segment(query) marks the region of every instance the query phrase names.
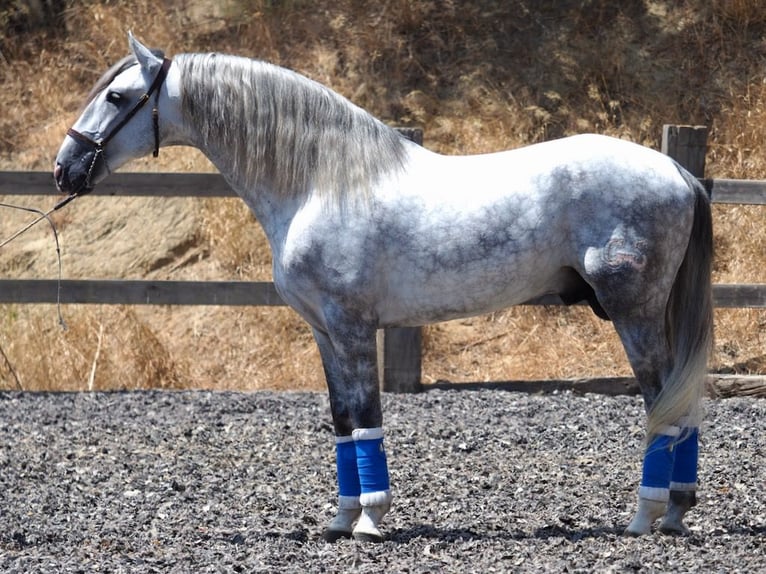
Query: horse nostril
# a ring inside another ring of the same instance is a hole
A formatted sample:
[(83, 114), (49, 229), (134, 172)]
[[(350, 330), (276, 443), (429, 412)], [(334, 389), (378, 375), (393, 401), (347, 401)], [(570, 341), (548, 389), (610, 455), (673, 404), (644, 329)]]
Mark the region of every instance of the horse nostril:
[(57, 163), (54, 168), (53, 172), (53, 176), (57, 187), (60, 192), (63, 192), (64, 176), (63, 168), (61, 164)]

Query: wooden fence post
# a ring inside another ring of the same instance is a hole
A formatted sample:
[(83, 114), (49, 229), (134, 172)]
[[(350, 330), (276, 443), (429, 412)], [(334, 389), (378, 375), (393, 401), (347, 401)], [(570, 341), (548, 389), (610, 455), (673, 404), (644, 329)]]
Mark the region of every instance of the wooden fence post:
[(414, 393), (421, 391), (421, 328), (387, 328), (378, 332), (378, 361), (379, 381), (383, 392)]
[(708, 130), (707, 126), (679, 126), (667, 124), (663, 126), (661, 152), (671, 157), (694, 176), (700, 178), (704, 177)]
[[(378, 370), (380, 389), (385, 392), (412, 393), (421, 391), (421, 345), (422, 339), (421, 328), (388, 328), (378, 332), (377, 344), (378, 348)], [(399, 132), (419, 145), (423, 145), (423, 130), (419, 128), (396, 128)]]

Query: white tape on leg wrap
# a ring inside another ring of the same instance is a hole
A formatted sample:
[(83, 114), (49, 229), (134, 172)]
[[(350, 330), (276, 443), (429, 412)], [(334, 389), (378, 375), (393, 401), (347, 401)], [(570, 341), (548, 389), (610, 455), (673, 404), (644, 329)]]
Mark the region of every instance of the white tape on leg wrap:
[(663, 435), (667, 436), (676, 437), (681, 434), (681, 428), (677, 426), (668, 425), (659, 428), (657, 432), (658, 435)]
[(379, 491), (360, 494), (359, 503), (364, 507), (373, 506), (380, 506), (390, 504), (392, 500), (392, 496), (390, 490), (383, 491)]
[(666, 502), (669, 500), (670, 492), (669, 488), (650, 487), (644, 486), (640, 486), (638, 492), (639, 498), (661, 502)]
[(367, 440), (374, 440), (383, 438), (383, 427), (377, 427), (375, 428), (364, 428), (356, 429), (352, 431), (352, 440), (356, 441)]
[(698, 486), (696, 482), (692, 483), (670, 482), (670, 490), (679, 491), (692, 492), (696, 491)]

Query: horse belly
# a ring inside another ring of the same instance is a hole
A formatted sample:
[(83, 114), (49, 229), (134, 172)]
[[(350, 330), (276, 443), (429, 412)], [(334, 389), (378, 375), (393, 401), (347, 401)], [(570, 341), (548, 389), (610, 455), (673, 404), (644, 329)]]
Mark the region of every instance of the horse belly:
[(516, 182), (514, 191), (501, 177), (491, 182), (476, 179), (473, 186), (454, 175), (458, 186), (448, 193), (445, 181), (433, 195), (417, 201), (394, 201), (376, 222), (375, 233), (380, 250), (376, 266), (378, 281), (377, 317), (382, 325), (415, 325), (486, 313), (524, 302), (539, 295), (557, 291), (560, 271), (567, 259), (568, 227), (560, 204), (561, 198), (542, 192), (530, 191), (531, 183), (527, 177)]
[(543, 294), (557, 292), (563, 279), (562, 269), (557, 257), (551, 257), (539, 252), (516, 253), (504, 251), (450, 266), (437, 259), (423, 257), (418, 265), (391, 265), (385, 273), (385, 292), (378, 302), (376, 311), (381, 326), (414, 326), (491, 312), (525, 302)]

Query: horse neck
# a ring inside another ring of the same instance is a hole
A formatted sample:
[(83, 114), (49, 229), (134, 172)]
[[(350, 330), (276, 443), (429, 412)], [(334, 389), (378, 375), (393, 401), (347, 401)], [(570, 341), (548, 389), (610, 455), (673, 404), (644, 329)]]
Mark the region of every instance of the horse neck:
[(185, 54), (176, 57), (170, 71), (168, 86), (170, 109), (167, 120), (169, 138), (168, 145), (184, 145), (197, 148), (209, 159), (234, 191), (242, 198), (261, 224), (273, 249), (280, 243), (284, 222), (289, 221), (297, 209), (295, 202), (283, 201), (264, 177), (253, 182), (243, 175), (235, 155), (231, 153), (229, 141), (207, 138), (202, 127), (202, 122), (207, 121), (212, 111), (199, 107), (193, 117), (183, 111), (184, 99), (183, 95), (184, 83), (182, 79)]
[(198, 143), (193, 143), (215, 166), (238, 196), (242, 199), (256, 218), (263, 229), (268, 240), (273, 254), (277, 257), (285, 240), (285, 235), (293, 218), (304, 202), (301, 198), (294, 196), (286, 196), (276, 191), (264, 181), (254, 183), (244, 181), (233, 165), (235, 163), (225, 149), (220, 149), (216, 146), (210, 146)]

